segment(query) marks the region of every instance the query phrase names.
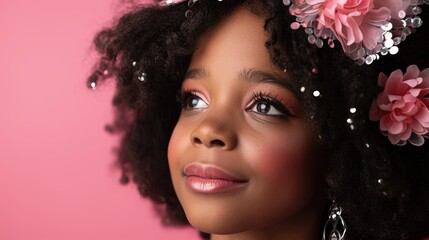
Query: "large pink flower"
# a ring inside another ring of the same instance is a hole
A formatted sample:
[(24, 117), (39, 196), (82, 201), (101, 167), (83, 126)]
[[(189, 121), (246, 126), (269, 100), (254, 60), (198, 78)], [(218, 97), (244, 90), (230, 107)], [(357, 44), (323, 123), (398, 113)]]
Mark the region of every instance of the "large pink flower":
[(407, 68), (405, 75), (401, 70), (397, 70), (391, 73), (389, 77), (382, 73), (380, 73), (378, 81), (379, 86), (383, 87), (384, 91), (380, 93), (372, 104), (370, 114), (370, 120), (375, 121), (380, 121), (380, 128), (383, 133), (388, 136), (389, 140), (394, 144), (403, 145), (408, 141), (414, 145), (420, 146), (424, 144), (424, 138), (429, 138), (429, 67), (421, 71), (416, 65), (412, 65)]
[[(345, 53), (354, 59), (362, 56), (358, 52), (362, 47), (366, 50), (373, 50), (379, 45), (379, 41), (383, 39), (383, 31), (382, 26), (388, 23), (392, 17), (392, 10), (397, 12), (397, 9), (403, 9), (408, 6), (402, 2), (405, 0), (392, 0), (388, 1), (382, 0), (308, 0), (304, 1), (300, 0), (296, 0), (290, 7), (291, 14), (297, 16), (297, 22), (304, 27), (310, 27), (314, 28), (314, 35), (318, 38), (329, 38), (338, 40), (342, 46)], [(292, 26), (296, 28), (297, 24)]]
[(371, 50), (375, 48), (383, 32), (381, 26), (387, 23), (391, 13), (389, 9), (385, 7), (375, 8), (374, 2), (370, 0), (327, 0), (325, 7), (321, 13), (319, 19), (319, 27), (323, 27), (331, 29), (336, 37), (341, 43), (344, 49), (353, 44), (363, 44), (365, 48)]

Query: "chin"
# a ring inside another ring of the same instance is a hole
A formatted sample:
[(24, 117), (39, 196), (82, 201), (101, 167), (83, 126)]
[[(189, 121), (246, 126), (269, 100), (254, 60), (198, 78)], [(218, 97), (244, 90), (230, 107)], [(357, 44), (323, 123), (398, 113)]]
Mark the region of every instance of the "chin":
[(261, 216), (261, 218), (253, 218), (248, 215), (244, 214), (237, 214), (237, 212), (232, 213), (223, 207), (223, 211), (214, 207), (210, 208), (207, 206), (200, 209), (193, 208), (191, 209), (185, 209), (185, 213), (189, 222), (193, 228), (199, 231), (211, 234), (220, 235), (229, 235), (242, 233), (262, 228), (265, 226), (270, 225), (277, 221), (279, 219), (276, 219), (271, 216), (267, 218), (267, 216)]
[(196, 230), (207, 233), (219, 235), (229, 235), (247, 231), (250, 229), (245, 226), (241, 226), (236, 223), (230, 223), (232, 222), (227, 220), (219, 221), (206, 221), (193, 221), (189, 219), (188, 219), (191, 224)]

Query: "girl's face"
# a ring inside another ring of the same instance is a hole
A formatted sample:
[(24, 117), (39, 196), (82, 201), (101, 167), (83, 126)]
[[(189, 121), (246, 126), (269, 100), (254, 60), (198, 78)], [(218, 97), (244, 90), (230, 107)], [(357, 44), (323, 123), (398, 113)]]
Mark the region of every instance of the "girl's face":
[(314, 149), (313, 138), (307, 127), (304, 116), (304, 110), (291, 89), (291, 82), (286, 74), (271, 63), (270, 57), (264, 44), (268, 37), (263, 28), (265, 19), (255, 15), (244, 8), (240, 8), (205, 35), (194, 54), (182, 87), (183, 108), (179, 119), (170, 140), (168, 151), (169, 164), (174, 188), (190, 223), (200, 231), (217, 234), (233, 234), (271, 228), (290, 226), (290, 222), (309, 221), (319, 217), (324, 204), (323, 191), (324, 180), (321, 161)]

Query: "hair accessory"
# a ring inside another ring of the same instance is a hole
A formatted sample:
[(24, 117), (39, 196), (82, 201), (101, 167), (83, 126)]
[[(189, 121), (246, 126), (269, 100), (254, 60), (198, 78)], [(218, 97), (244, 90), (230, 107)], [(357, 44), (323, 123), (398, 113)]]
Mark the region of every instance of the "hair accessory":
[[(334, 201), (331, 206), (329, 210), (329, 217), (327, 221), (324, 226), (322, 239), (325, 240), (341, 240), (345, 239), (346, 229), (347, 231), (347, 226), (344, 220), (341, 215), (342, 211), (342, 208)], [(328, 231), (330, 233), (327, 235)]]
[(147, 74), (145, 72), (141, 72), (138, 76), (138, 80), (142, 82), (145, 82), (147, 79)]
[(341, 0), (294, 0), (290, 1), (283, 1), (285, 5), (290, 5), (289, 12), (296, 17), (296, 22), (291, 24), (291, 29), (297, 29), (303, 27), (308, 35), (308, 42), (322, 48), (326, 39), (329, 46), (334, 47), (335, 45), (334, 40), (338, 40), (347, 56), (356, 61), (361, 65), (365, 63), (370, 64), (381, 56), (379, 55), (395, 54), (399, 51), (398, 44), (403, 41), (418, 27), (422, 25), (422, 19), (417, 15), (421, 12), (421, 8), (417, 5), (429, 4), (429, 0), (365, 0), (351, 1)]
[(380, 121), (380, 129), (385, 136), (387, 136), (392, 144), (401, 145), (405, 145), (407, 141), (416, 146), (420, 146), (424, 144), (425, 138), (429, 138), (429, 67), (421, 71), (416, 65), (412, 65), (407, 68), (405, 74), (400, 70), (393, 71), (388, 78), (384, 73), (380, 73), (378, 80), (378, 85), (385, 89), (379, 94), (372, 104), (369, 117), (373, 121)]

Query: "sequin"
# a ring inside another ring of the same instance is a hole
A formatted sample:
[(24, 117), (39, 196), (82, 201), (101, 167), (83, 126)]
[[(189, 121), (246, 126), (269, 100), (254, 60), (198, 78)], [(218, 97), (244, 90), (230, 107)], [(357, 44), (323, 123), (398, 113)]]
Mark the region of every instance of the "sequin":
[(368, 55), (365, 59), (365, 63), (368, 65), (370, 65), (374, 60), (374, 59), (373, 55)]
[(415, 28), (420, 27), (423, 23), (422, 19), (419, 17), (415, 17), (412, 21), (412, 26)]
[(359, 57), (361, 57), (365, 56), (366, 52), (367, 51), (363, 48), (360, 48), (357, 53)]
[(394, 45), (394, 41), (393, 40), (389, 38), (390, 39), (386, 39), (384, 43), (384, 45), (386, 48), (390, 48)]
[(380, 50), (380, 54), (383, 55), (387, 55), (389, 51), (390, 50), (384, 47)]
[(392, 23), (391, 24), (390, 22), (386, 24), (381, 26), (381, 29), (385, 31), (387, 31), (391, 30), (393, 26)]
[(300, 89), (301, 92), (305, 92), (306, 89), (303, 85)]
[(401, 18), (401, 19), (405, 17), (406, 17), (406, 12), (404, 10), (400, 10), (398, 13), (399, 18)]
[(356, 113), (357, 109), (355, 108), (350, 108), (350, 113)]
[(147, 74), (144, 72), (142, 72), (138, 78), (139, 80), (143, 82), (147, 80), (147, 78), (146, 80)]
[(306, 28), (305, 31), (305, 33), (309, 35), (313, 34), (313, 29), (311, 28)]
[(188, 3), (188, 7), (191, 7), (189, 8), (193, 7), (198, 0), (189, 0)]
[(394, 45), (399, 45), (397, 44), (401, 43), (401, 38), (399, 37), (395, 37), (394, 39), (393, 37)]
[(317, 39), (315, 43), (315, 44), (318, 48), (322, 48), (324, 45), (324, 43), (322, 39)]
[(334, 40), (330, 39), (328, 39), (328, 43), (329, 47), (334, 48), (335, 46)]
[(393, 46), (389, 51), (390, 54), (393, 55), (397, 54), (399, 52), (399, 48), (397, 46)]
[(193, 12), (191, 10), (187, 10), (185, 13), (185, 17), (187, 18), (191, 18), (193, 16)]
[(318, 72), (318, 70), (315, 66), (313, 69), (312, 67), (312, 72), (313, 74), (317, 74)]
[(291, 23), (290, 27), (292, 28), (290, 29), (296, 30), (300, 28), (301, 24), (300, 24), (297, 22), (292, 22), (294, 23)]
[(316, 41), (317, 40), (315, 36), (313, 35), (309, 35), (308, 37), (308, 41), (310, 44), (314, 44)]
[(415, 15), (417, 15), (421, 13), (422, 11), (422, 9), (420, 7), (416, 6), (415, 5), (412, 9), (412, 13)]
[(322, 94), (320, 92), (316, 90), (316, 91), (313, 92), (313, 96), (316, 97), (318, 97)]

